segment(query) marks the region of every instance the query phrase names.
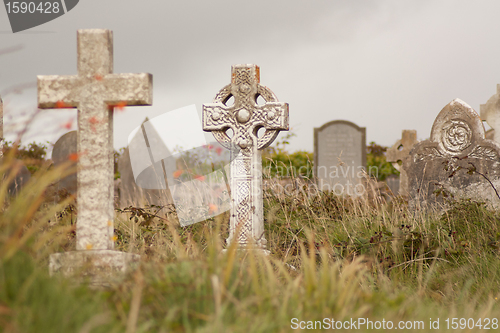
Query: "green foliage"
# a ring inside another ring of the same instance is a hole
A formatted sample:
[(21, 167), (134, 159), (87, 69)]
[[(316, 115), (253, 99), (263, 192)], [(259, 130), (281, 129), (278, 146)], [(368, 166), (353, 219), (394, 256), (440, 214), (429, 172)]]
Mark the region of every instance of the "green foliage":
[(387, 151), (387, 147), (385, 147), (378, 145), (374, 142), (370, 142), (370, 144), (367, 148), (367, 172), (378, 180), (383, 181), (391, 174), (399, 175), (399, 171), (396, 170), (392, 165), (392, 164), (386, 161), (385, 152)]
[[(115, 221), (116, 249), (141, 254), (141, 265), (137, 270), (105, 290), (92, 290), (60, 277), (49, 277), (47, 273), (48, 255), (55, 252), (74, 250), (74, 228), (67, 219), (59, 218), (72, 198), (57, 204), (46, 199), (47, 191), (53, 181), (70, 172), (63, 167), (50, 170), (41, 169), (16, 198), (7, 198), (5, 184), (0, 188), (0, 332), (289, 332), (293, 319), (322, 322), (324, 317), (345, 320), (362, 317), (375, 321), (424, 321), (428, 332), (429, 318), (442, 320), (439, 331), (448, 332), (444, 318), (499, 318), (500, 263), (498, 259), (500, 215), (483, 204), (469, 200), (454, 202), (446, 212), (410, 211), (405, 202), (394, 199), (388, 204), (365, 198), (357, 199), (340, 197), (330, 193), (310, 193), (305, 186), (295, 186), (291, 193), (264, 192), (264, 222), (269, 257), (258, 252), (237, 250), (234, 245), (222, 252), (228, 232), (228, 213), (183, 228), (160, 215), (158, 206), (139, 208), (129, 207), (120, 211)], [(9, 177), (9, 164), (14, 157), (12, 152), (0, 167), (0, 176)]]
[(26, 146), (24, 146), (19, 143), (5, 142), (3, 147), (3, 151), (4, 155), (8, 155), (11, 150), (15, 150), (15, 155), (17, 159), (24, 161), (27, 167), (31, 174), (33, 174), (38, 171), (45, 161), (47, 147), (43, 144), (38, 143), (34, 142), (30, 143)]
[(287, 148), (290, 139), (297, 135), (292, 132), (288, 132), (281, 138), (283, 139), (277, 141), (274, 146), (269, 147), (265, 149), (262, 155), (263, 173), (264, 177), (271, 178), (277, 177), (279, 178), (298, 177), (312, 179), (313, 175), (313, 153), (304, 151), (299, 151), (292, 153), (288, 153)]

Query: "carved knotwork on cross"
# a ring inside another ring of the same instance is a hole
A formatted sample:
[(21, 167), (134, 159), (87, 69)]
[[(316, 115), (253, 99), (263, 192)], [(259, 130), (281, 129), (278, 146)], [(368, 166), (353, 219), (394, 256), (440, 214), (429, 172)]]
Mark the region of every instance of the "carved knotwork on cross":
[(402, 138), (395, 143), (392, 147), (387, 150), (386, 157), (387, 162), (391, 162), (394, 167), (400, 172), (400, 185), (399, 194), (404, 195), (408, 195), (408, 179), (406, 171), (401, 165), (399, 165), (398, 161), (402, 161), (404, 163), (405, 159), (408, 158), (410, 152), (414, 145), (418, 142), (417, 135), (415, 130), (402, 130)]
[[(269, 146), (276, 138), (280, 131), (288, 129), (288, 104), (278, 102), (277, 98), (270, 89), (259, 84), (259, 67), (255, 65), (234, 65), (232, 69), (232, 78), (231, 83), (220, 90), (217, 94), (212, 103), (203, 105), (203, 130), (212, 132), (217, 141), (226, 148), (231, 150), (231, 201), (230, 232), (228, 240), (230, 244), (238, 231), (237, 240), (240, 246), (246, 247), (254, 243), (257, 247), (265, 248), (266, 244), (263, 225), (262, 178), (261, 150)], [(262, 105), (258, 105), (257, 100), (260, 96), (266, 102)], [(234, 97), (234, 104), (229, 105), (230, 97)], [(264, 133), (259, 137), (260, 128), (266, 129)]]

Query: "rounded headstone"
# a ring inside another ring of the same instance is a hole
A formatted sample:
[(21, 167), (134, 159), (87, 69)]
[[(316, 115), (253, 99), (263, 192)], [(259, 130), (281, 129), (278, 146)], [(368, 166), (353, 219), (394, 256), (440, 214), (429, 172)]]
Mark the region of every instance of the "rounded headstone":
[[(65, 134), (58, 139), (54, 146), (52, 153), (52, 158), (55, 167), (70, 160), (72, 156), (77, 153), (77, 131), (72, 131)], [(69, 193), (75, 194), (77, 190), (77, 177), (76, 173), (68, 176), (60, 180), (57, 185), (58, 190), (65, 188)]]

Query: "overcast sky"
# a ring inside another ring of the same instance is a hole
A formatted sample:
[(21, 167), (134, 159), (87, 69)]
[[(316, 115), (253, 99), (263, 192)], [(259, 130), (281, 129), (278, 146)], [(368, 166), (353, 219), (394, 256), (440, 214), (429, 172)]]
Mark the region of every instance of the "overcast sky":
[[(129, 133), (147, 117), (151, 118), (194, 103), (200, 112), (202, 104), (211, 102), (218, 90), (230, 82), (231, 64), (254, 63), (261, 67), (261, 83), (271, 89), (280, 101), (290, 103), (290, 130), (298, 136), (291, 140), (291, 150), (313, 150), (313, 128), (332, 120), (343, 119), (367, 128), (367, 140), (390, 146), (400, 137), (402, 129), (416, 129), (419, 139), (428, 138), (433, 121), (441, 109), (453, 99), (460, 98), (477, 110), (493, 95), (500, 80), (500, 1), (426, 0), (411, 1), (259, 0), (250, 1), (228, 0), (137, 1), (127, 0), (81, 0), (75, 8), (59, 18), (24, 32), (12, 34), (5, 8), (0, 8), (0, 91), (5, 103), (6, 138), (13, 141), (18, 127), (12, 126), (36, 109), (36, 75), (76, 75), (76, 30), (87, 28), (111, 29), (114, 33), (114, 73), (152, 73), (154, 86), (153, 107), (130, 107), (115, 115), (114, 131), (115, 148), (125, 147)], [(67, 130), (63, 125), (76, 118), (76, 110), (41, 110), (22, 141), (54, 142)], [(13, 94), (11, 87), (24, 86), (23, 94)], [(174, 127), (178, 132), (185, 129)]]

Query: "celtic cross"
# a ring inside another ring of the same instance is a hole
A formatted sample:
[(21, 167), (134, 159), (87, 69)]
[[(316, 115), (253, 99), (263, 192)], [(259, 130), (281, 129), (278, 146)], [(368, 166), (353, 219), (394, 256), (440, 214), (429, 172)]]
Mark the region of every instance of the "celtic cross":
[[(232, 76), (231, 83), (220, 90), (217, 94), (212, 103), (203, 105), (203, 130), (212, 133), (219, 143), (231, 151), (230, 176), (231, 200), (229, 237), (226, 243), (231, 244), (236, 236), (239, 245), (244, 248), (253, 245), (264, 250), (267, 242), (264, 236), (262, 184), (262, 165), (261, 150), (267, 147), (274, 141), (281, 130), (288, 130), (288, 104), (278, 102), (277, 98), (270, 89), (260, 84), (259, 67), (255, 65), (233, 65), (232, 70)], [(256, 104), (259, 96), (266, 102), (262, 105)], [(259, 134), (261, 128), (265, 129), (263, 135)], [(230, 105), (231, 96), (234, 100), (234, 104)]]

